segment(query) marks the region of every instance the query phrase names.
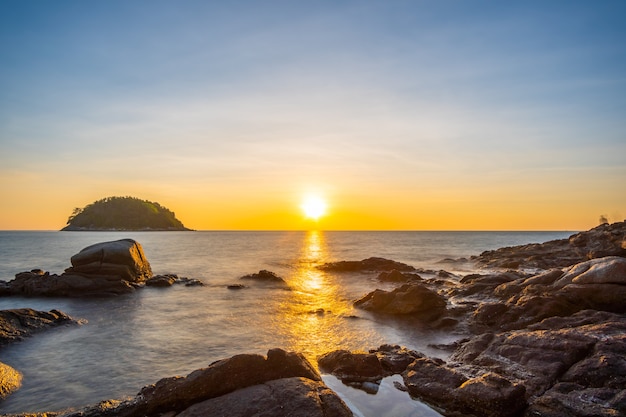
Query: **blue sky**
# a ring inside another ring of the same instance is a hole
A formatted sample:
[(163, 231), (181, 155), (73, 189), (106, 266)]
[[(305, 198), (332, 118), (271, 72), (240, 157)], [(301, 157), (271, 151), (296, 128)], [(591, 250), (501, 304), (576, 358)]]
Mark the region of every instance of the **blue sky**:
[[(109, 195), (135, 195), (160, 202), (193, 220), (196, 228), (238, 228), (255, 224), (250, 207), (259, 212), (258, 224), (280, 212), (275, 205), (290, 205), (309, 189), (325, 195), (343, 216), (360, 211), (362, 227), (343, 219), (346, 228), (575, 228), (593, 226), (600, 213), (622, 221), (626, 197), (615, 190), (626, 189), (626, 24), (626, 2), (549, 1), (523, 2), (465, 1), (214, 2), (116, 1), (3, 1), (0, 5), (0, 189), (4, 196), (0, 228), (60, 228), (72, 208)], [(50, 207), (46, 213), (19, 205), (28, 195), (44, 196)], [(342, 228), (339, 214), (333, 227)]]

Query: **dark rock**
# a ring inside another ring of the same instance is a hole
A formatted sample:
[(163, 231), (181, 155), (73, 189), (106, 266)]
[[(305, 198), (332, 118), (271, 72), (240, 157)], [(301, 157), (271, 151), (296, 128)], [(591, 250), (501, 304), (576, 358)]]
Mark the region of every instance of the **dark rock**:
[(238, 290), (247, 288), (245, 285), (241, 284), (229, 284), (231, 285), (227, 285), (227, 289), (234, 290)]
[(382, 282), (397, 282), (422, 281), (422, 278), (418, 274), (414, 273), (404, 273), (394, 269), (394, 270), (388, 272), (386, 271), (381, 272), (378, 276), (377, 279)]
[(418, 359), (410, 365), (403, 375), (404, 381), (409, 393), (413, 396), (420, 398), (427, 402), (443, 408), (447, 412), (460, 412), (464, 415), (503, 417), (519, 415), (526, 405), (525, 390), (522, 385), (512, 383), (507, 379), (493, 373), (485, 373), (476, 377), (468, 378), (457, 371), (441, 362), (425, 359)]
[(346, 350), (337, 350), (323, 355), (318, 358), (318, 363), (321, 369), (341, 379), (343, 383), (350, 382), (378, 381), (383, 378), (386, 374), (376, 354), (370, 353), (353, 353)]
[(69, 274), (107, 276), (116, 276), (125, 281), (140, 283), (151, 277), (152, 273), (150, 265), (145, 256), (143, 249), (139, 243), (131, 239), (124, 239), (115, 241), (98, 243), (85, 248), (71, 258), (72, 267), (65, 271)]
[(326, 271), (343, 272), (372, 272), (391, 271), (396, 270), (400, 272), (410, 272), (415, 271), (415, 268), (409, 265), (399, 262), (378, 257), (371, 257), (360, 261), (343, 261), (327, 263), (323, 264), (318, 268)]
[(385, 376), (402, 373), (414, 360), (425, 357), (420, 353), (398, 345), (392, 345), (386, 344), (379, 347), (378, 349), (370, 350), (370, 353), (375, 353), (382, 367), (385, 372)]
[(16, 274), (15, 279), (3, 285), (2, 291), (4, 295), (47, 296), (65, 296), (70, 297), (119, 295), (132, 292), (147, 279), (152, 275), (150, 264), (146, 259), (140, 244), (131, 239), (123, 239), (116, 241), (99, 243), (85, 248), (71, 258), (72, 266), (61, 275), (35, 270)]
[(95, 276), (77, 275), (66, 273), (59, 275), (46, 273), (45, 275), (34, 274), (30, 272), (17, 273), (14, 280), (7, 282), (8, 294), (13, 295), (38, 296), (64, 296), (71, 297), (94, 296), (105, 296), (118, 295), (130, 293), (135, 291), (135, 286), (127, 281), (120, 279), (116, 276)]
[(433, 320), (440, 317), (446, 311), (446, 301), (443, 297), (421, 284), (406, 284), (390, 292), (378, 289), (368, 294), (354, 303), (357, 307), (374, 312), (395, 315), (410, 315), (414, 317), (418, 317), (424, 320)]
[(145, 281), (145, 286), (164, 287), (169, 287), (173, 285), (177, 281), (177, 277), (173, 275), (157, 275)]
[(613, 417), (626, 415), (626, 389), (589, 388), (573, 383), (557, 383), (546, 393), (530, 404), (524, 416), (531, 417), (542, 416), (540, 417)]
[(279, 277), (278, 275), (271, 271), (265, 270), (260, 270), (258, 273), (250, 274), (241, 277), (240, 279), (245, 280), (253, 280), (257, 282), (266, 283), (282, 284), (286, 284), (283, 278)]
[[(230, 358), (218, 361), (206, 368), (197, 370), (184, 377), (173, 377), (162, 379), (155, 384), (143, 388), (135, 398), (124, 402), (105, 402), (67, 415), (66, 417), (106, 417), (110, 416), (123, 417), (156, 416), (171, 412), (176, 414), (200, 403), (204, 403), (190, 410), (188, 415), (195, 415), (203, 410), (224, 410), (222, 415), (249, 415), (236, 413), (252, 411), (253, 404), (259, 402), (271, 407), (277, 402), (287, 401), (300, 404), (308, 410), (317, 409), (316, 413), (309, 415), (316, 416), (333, 415), (342, 416), (351, 414), (340, 399), (322, 384), (320, 375), (302, 355), (277, 349), (269, 350), (267, 356), (249, 354), (237, 355)], [(274, 392), (270, 392), (275, 398), (266, 398), (267, 388), (275, 387), (286, 390), (284, 395)], [(298, 379), (276, 384), (265, 384), (271, 381), (287, 379)], [(263, 386), (238, 394), (234, 392), (260, 385)], [(228, 396), (214, 402), (203, 402), (223, 396)], [(248, 401), (247, 405), (238, 403), (243, 400)], [(290, 397), (287, 393), (292, 393), (298, 397)], [(290, 409), (291, 405), (282, 404)]]
[(351, 417), (352, 413), (333, 391), (320, 382), (300, 377), (294, 377), (270, 381), (238, 390), (225, 395), (198, 403), (177, 414), (177, 417), (193, 417), (216, 416), (243, 417), (259, 417), (263, 416), (282, 417), (323, 417), (328, 416)]
[(510, 268), (536, 268), (547, 269), (564, 267), (596, 258), (611, 256), (626, 257), (626, 246), (625, 242), (626, 230), (626, 221), (610, 224), (604, 224), (588, 231), (575, 234), (566, 239), (556, 240), (539, 244), (532, 244), (502, 248), (496, 250), (484, 252), (473, 259), (477, 264), (489, 267)]
[(79, 322), (62, 312), (57, 310), (53, 310), (46, 312), (26, 308), (22, 309), (0, 310), (0, 347), (13, 342), (21, 340), (25, 337), (48, 328), (71, 324), (79, 324)]

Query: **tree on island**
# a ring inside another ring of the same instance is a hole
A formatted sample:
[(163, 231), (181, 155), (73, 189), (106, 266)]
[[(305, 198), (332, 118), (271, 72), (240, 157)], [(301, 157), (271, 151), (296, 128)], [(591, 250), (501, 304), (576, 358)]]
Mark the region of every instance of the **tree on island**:
[(175, 217), (175, 213), (157, 203), (128, 196), (126, 197), (108, 197), (94, 202), (82, 208), (75, 208), (67, 221), (67, 225), (61, 231), (92, 231), (115, 230), (152, 230), (183, 231), (192, 230), (187, 228)]

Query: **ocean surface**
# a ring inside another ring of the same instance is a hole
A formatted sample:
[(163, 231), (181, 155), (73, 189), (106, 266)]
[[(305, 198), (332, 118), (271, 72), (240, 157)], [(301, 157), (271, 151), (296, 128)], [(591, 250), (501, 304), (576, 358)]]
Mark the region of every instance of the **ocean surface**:
[[(0, 309), (29, 307), (39, 310), (59, 309), (75, 318), (84, 320), (84, 324), (51, 329), (0, 350), (0, 360), (23, 373), (23, 386), (0, 404), (0, 413), (51, 411), (94, 404), (106, 399), (122, 399), (134, 396), (143, 387), (165, 377), (188, 374), (217, 360), (241, 353), (265, 353), (275, 347), (302, 352), (316, 366), (316, 356), (336, 349), (367, 350), (385, 343), (399, 344), (445, 360), (447, 353), (432, 346), (452, 342), (467, 335), (448, 331), (435, 331), (380, 318), (353, 307), (352, 302), (376, 288), (391, 289), (396, 285), (377, 282), (375, 273), (324, 273), (316, 267), (326, 262), (345, 260), (359, 260), (374, 256), (396, 260), (421, 268), (447, 271), (462, 275), (476, 271), (471, 263), (441, 263), (445, 259), (468, 258), (483, 251), (508, 246), (566, 238), (575, 232), (240, 232), (214, 231), (181, 232), (0, 232), (0, 280), (12, 280), (16, 273), (37, 268), (59, 274), (70, 265), (70, 257), (91, 244), (131, 237), (141, 244), (155, 274), (171, 273), (204, 281), (204, 287), (144, 288), (133, 294), (112, 298), (79, 299), (0, 297)], [(324, 375), (325, 382), (340, 394), (358, 416), (440, 416), (436, 412), (393, 387), (399, 377), (386, 378), (376, 396), (347, 386), (331, 376)], [(229, 290), (226, 285), (240, 283), (239, 277), (262, 270), (270, 270), (284, 278), (289, 287), (246, 283), (248, 289)]]

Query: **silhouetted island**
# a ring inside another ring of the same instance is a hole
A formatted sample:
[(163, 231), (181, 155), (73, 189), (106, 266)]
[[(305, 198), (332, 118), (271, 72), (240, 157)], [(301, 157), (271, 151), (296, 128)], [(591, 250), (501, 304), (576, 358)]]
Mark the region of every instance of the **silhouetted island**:
[(185, 227), (182, 222), (175, 217), (175, 213), (157, 203), (133, 197), (107, 197), (90, 204), (83, 208), (75, 208), (72, 214), (67, 221), (67, 225), (61, 231), (113, 231), (120, 230), (165, 231), (187, 231), (192, 230)]

